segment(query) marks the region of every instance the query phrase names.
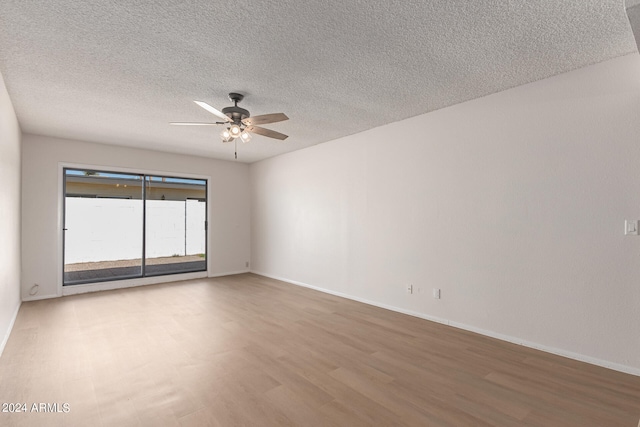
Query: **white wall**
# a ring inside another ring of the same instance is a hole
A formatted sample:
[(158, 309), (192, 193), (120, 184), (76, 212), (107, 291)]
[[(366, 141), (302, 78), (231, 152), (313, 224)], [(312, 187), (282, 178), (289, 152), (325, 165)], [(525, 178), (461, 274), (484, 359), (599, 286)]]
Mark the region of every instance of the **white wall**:
[[(246, 271), (245, 263), (250, 260), (250, 213), (249, 172), (246, 164), (196, 157), (179, 155), (25, 134), (23, 140), (22, 195), (22, 250), (23, 258), (22, 295), (23, 300), (60, 296), (61, 271), (61, 177), (60, 164), (75, 164), (102, 167), (108, 170), (132, 169), (176, 176), (209, 176), (209, 204), (210, 218), (208, 234), (208, 261), (209, 275), (214, 276)], [(28, 294), (35, 284), (39, 285), (37, 295)], [(148, 283), (141, 279), (132, 281), (133, 285)], [(95, 285), (87, 285), (87, 289), (105, 289)], [(83, 285), (69, 287), (77, 291)], [(175, 280), (177, 276), (171, 276), (169, 280)]]
[(2, 76), (0, 75), (0, 218), (0, 355), (7, 341), (20, 305), (20, 276), (21, 272), (20, 237), (20, 220), (21, 134), (18, 122)]
[[(628, 372), (640, 373), (640, 237), (623, 236), (624, 219), (640, 219), (640, 56), (634, 54), (589, 67), (251, 165), (252, 211), (252, 271), (329, 291)], [(442, 300), (432, 299), (431, 288), (442, 288)], [(420, 291), (407, 295), (405, 284), (411, 284)]]

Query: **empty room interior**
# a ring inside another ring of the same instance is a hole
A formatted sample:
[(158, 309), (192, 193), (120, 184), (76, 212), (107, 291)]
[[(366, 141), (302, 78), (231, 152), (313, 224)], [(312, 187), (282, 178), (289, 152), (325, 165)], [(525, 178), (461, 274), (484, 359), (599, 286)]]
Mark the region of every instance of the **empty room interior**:
[(640, 423), (640, 0), (362, 2), (344, 1), (139, 2), (19, 1), (3, 1), (0, 19), (0, 425), (15, 426), (630, 426)]

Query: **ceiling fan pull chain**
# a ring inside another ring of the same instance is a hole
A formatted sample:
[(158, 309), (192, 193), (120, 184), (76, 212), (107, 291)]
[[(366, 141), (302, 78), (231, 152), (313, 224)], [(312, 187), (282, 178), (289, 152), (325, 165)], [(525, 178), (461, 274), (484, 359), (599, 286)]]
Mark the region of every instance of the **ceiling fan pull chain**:
[(234, 139), (234, 144), (235, 156), (236, 161), (237, 159), (237, 139)]

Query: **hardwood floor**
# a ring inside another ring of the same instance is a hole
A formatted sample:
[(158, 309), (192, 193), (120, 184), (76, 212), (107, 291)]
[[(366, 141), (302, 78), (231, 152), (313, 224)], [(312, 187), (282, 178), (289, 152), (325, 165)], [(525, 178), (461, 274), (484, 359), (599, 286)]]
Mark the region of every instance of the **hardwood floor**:
[[(601, 368), (255, 275), (247, 274), (213, 279), (204, 279), (23, 303), (0, 363), (0, 403), (27, 403), (27, 413), (0, 413), (0, 425), (31, 426), (294, 426), (580, 426), (637, 426), (640, 415), (640, 378)], [(59, 412), (31, 412), (33, 404), (46, 403)]]

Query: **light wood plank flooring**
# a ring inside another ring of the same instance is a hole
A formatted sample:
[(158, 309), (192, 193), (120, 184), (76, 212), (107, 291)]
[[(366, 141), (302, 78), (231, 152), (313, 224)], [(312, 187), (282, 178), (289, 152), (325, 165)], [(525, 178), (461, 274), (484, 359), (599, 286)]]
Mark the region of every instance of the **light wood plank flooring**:
[(32, 403), (69, 404), (69, 412), (0, 413), (0, 425), (31, 426), (329, 426), (599, 426), (637, 426), (640, 415), (640, 378), (518, 346), (416, 318), (250, 274), (229, 277), (188, 281), (24, 303), (0, 363), (0, 403), (26, 403), (30, 411)]

